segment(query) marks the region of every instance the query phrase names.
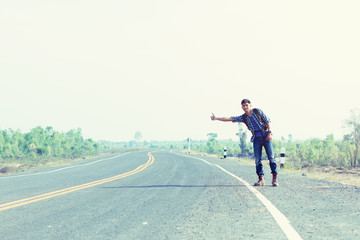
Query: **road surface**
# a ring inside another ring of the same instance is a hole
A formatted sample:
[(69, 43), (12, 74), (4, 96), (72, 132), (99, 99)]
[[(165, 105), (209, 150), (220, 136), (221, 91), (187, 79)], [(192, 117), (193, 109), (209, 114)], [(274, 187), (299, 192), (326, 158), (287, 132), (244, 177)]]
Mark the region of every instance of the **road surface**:
[(0, 177), (0, 239), (159, 239), (360, 239), (360, 192), (357, 188), (327, 181), (312, 179), (294, 174), (283, 172), (279, 174), (279, 187), (271, 187), (270, 169), (266, 166), (265, 187), (251, 187), (256, 180), (255, 167), (232, 159), (222, 159), (163, 151), (146, 152), (142, 151), (83, 161), (70, 165), (38, 169), (19, 174)]

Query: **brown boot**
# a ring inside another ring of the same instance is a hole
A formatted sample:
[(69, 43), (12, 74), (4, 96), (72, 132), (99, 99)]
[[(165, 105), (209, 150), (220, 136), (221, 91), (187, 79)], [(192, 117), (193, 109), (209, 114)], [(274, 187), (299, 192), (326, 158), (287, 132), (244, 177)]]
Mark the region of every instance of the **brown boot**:
[(273, 174), (272, 186), (273, 185), (275, 187), (279, 186), (278, 183), (277, 178), (277, 174)]
[(255, 186), (264, 186), (264, 180), (263, 175), (258, 175), (259, 179), (260, 180), (253, 185)]

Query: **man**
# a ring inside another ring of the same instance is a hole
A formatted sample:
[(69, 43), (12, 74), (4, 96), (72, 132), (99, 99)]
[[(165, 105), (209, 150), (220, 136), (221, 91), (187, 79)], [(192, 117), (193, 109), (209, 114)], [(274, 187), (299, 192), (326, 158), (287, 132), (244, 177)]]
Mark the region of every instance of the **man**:
[(264, 174), (262, 162), (261, 158), (262, 156), (262, 147), (264, 147), (270, 164), (271, 172), (273, 176), (272, 185), (276, 187), (278, 186), (277, 175), (278, 174), (276, 161), (274, 157), (272, 142), (272, 135), (270, 127), (270, 120), (261, 110), (256, 108), (252, 109), (251, 101), (247, 99), (243, 99), (241, 103), (243, 109), (245, 113), (239, 116), (225, 117), (216, 117), (213, 113), (210, 120), (216, 120), (226, 122), (243, 122), (248, 128), (252, 132), (252, 136), (251, 141), (253, 144), (255, 158), (256, 170), (259, 180), (253, 185), (258, 186), (262, 186), (265, 184), (264, 179)]

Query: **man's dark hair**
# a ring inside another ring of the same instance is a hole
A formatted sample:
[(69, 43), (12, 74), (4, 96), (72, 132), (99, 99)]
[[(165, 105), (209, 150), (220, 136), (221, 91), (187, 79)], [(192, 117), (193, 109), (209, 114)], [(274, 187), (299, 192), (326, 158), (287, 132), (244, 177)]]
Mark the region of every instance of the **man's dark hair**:
[(251, 104), (250, 100), (248, 99), (243, 99), (241, 102), (241, 104), (243, 104), (247, 103)]

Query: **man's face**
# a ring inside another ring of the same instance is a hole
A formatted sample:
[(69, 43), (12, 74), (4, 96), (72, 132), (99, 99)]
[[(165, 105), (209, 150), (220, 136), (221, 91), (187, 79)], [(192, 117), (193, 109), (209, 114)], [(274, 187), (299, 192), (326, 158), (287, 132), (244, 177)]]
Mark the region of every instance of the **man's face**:
[(250, 103), (245, 103), (243, 104), (242, 105), (242, 109), (246, 112), (247, 112), (251, 111), (251, 107), (252, 107)]

